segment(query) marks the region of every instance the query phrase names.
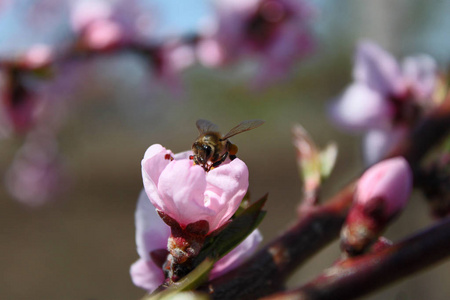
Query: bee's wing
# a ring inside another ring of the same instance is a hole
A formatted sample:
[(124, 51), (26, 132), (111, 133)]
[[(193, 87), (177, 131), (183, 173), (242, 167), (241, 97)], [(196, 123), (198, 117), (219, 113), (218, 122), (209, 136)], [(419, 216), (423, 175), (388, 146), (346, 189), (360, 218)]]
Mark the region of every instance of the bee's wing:
[(222, 139), (223, 140), (225, 140), (233, 136), (246, 131), (251, 130), (260, 126), (264, 123), (264, 122), (265, 121), (256, 119), (257, 120), (247, 120), (242, 122), (230, 130)]
[(200, 119), (196, 121), (196, 125), (200, 133), (203, 133), (211, 131), (218, 132), (218, 130), (219, 130), (217, 125), (207, 120), (201, 119)]

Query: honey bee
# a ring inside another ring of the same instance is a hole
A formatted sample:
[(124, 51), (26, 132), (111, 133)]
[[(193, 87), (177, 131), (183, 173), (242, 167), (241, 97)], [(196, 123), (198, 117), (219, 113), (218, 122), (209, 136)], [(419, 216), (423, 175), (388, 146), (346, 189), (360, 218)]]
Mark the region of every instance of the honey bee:
[(226, 134), (223, 137), (218, 131), (218, 126), (207, 120), (199, 119), (196, 124), (200, 134), (192, 146), (193, 155), (189, 157), (194, 161), (194, 163), (202, 166), (205, 171), (209, 171), (224, 162), (228, 156), (233, 160), (236, 156), (238, 150), (237, 146), (231, 143), (228, 139), (233, 136), (246, 131), (251, 130), (262, 125), (265, 122), (261, 120), (247, 120), (242, 122), (233, 128)]

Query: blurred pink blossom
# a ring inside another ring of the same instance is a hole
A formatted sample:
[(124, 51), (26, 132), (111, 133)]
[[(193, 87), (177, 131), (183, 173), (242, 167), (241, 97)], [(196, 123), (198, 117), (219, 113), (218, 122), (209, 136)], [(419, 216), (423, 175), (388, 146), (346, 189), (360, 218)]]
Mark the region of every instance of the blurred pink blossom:
[(98, 20), (90, 25), (84, 34), (85, 43), (91, 48), (97, 50), (103, 50), (119, 45), (123, 37), (123, 33), (119, 25), (112, 21), (108, 20)]
[(59, 155), (56, 143), (52, 134), (45, 130), (36, 130), (28, 134), (25, 143), (16, 155), (12, 164), (6, 175), (6, 185), (8, 190), (15, 198), (21, 202), (31, 206), (40, 206), (56, 196), (64, 189), (63, 181), (61, 159)]
[[(150, 292), (151, 292), (164, 282), (164, 274), (161, 267), (152, 259), (152, 252), (157, 251), (167, 250), (167, 244), (171, 232), (170, 227), (163, 222), (156, 212), (155, 208), (151, 203), (145, 191), (142, 191), (139, 198), (135, 215), (136, 227), (136, 237), (137, 251), (140, 257), (130, 268), (131, 277), (134, 284)], [(255, 230), (239, 245), (216, 263), (210, 274), (210, 279), (214, 278), (229, 271), (239, 265), (253, 253), (262, 240), (262, 237), (258, 230)]]
[(194, 63), (195, 59), (194, 51), (192, 46), (185, 44), (179, 39), (172, 38), (167, 40), (163, 43), (150, 49), (147, 53), (149, 62), (150, 62), (154, 76), (156, 77), (157, 81), (163, 83), (165, 86), (170, 87), (171, 92), (175, 94), (179, 94), (183, 91), (180, 76), (181, 71), (190, 66)]
[[(370, 153), (365, 155), (368, 164), (373, 164), (385, 155), (392, 146), (408, 132), (408, 128), (415, 123), (423, 111), (432, 104), (432, 97), (438, 78), (438, 73), (435, 61), (427, 55), (412, 56), (405, 58), (402, 64), (398, 63), (393, 56), (371, 41), (364, 41), (359, 43), (356, 53), (353, 72), (353, 81), (346, 89), (340, 97), (333, 102), (330, 108), (331, 115), (335, 123), (346, 130), (356, 132), (371, 132), (370, 136), (366, 138), (364, 148), (370, 150)], [(382, 141), (382, 146), (376, 145), (376, 140)], [(374, 148), (380, 149), (380, 153), (374, 153)], [(390, 139), (394, 134), (397, 139)]]
[(36, 69), (44, 67), (49, 65), (53, 61), (54, 57), (54, 49), (50, 46), (46, 44), (35, 44), (29, 48), (23, 57), (22, 56), (21, 62), (24, 67), (28, 69)]
[(113, 9), (112, 4), (105, 1), (96, 0), (94, 1), (76, 1), (72, 11), (71, 18), (72, 27), (75, 32), (81, 34), (81, 41), (88, 48), (96, 50), (106, 50), (120, 44), (126, 36), (119, 24), (112, 19), (113, 15)]
[(255, 0), (247, 1), (225, 0), (217, 0), (216, 4), (217, 10), (217, 21), (204, 30), (204, 38), (198, 44), (197, 53), (200, 61), (205, 65), (215, 67), (235, 62), (245, 56), (255, 57), (259, 64), (259, 68), (254, 79), (254, 85), (259, 86), (283, 78), (297, 59), (301, 58), (312, 51), (314, 42), (309, 29), (309, 24), (314, 14), (312, 7), (304, 1), (294, 0)]
[(145, 190), (150, 200), (155, 207), (177, 221), (182, 228), (197, 221), (204, 220), (209, 223), (209, 232), (214, 231), (226, 223), (237, 210), (248, 188), (248, 169), (244, 162), (237, 158), (232, 161), (228, 159), (218, 167), (208, 172), (198, 165), (194, 165), (193, 161), (189, 159), (190, 151), (175, 155), (160, 145), (156, 144), (148, 148), (142, 161), (142, 173)]
[(113, 2), (102, 0), (82, 0), (74, 3), (71, 13), (71, 25), (75, 33), (80, 34), (80, 40), (83, 46), (98, 51), (104, 51), (118, 46), (124, 43), (137, 42), (145, 33), (141, 23), (144, 18), (148, 19), (147, 10), (139, 6), (137, 1), (119, 1)]

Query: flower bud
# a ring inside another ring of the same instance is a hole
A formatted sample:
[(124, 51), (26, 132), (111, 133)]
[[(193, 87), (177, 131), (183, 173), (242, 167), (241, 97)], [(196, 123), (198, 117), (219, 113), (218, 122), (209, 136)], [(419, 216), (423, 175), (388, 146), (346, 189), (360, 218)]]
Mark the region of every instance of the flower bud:
[(349, 255), (357, 254), (362, 252), (375, 241), (376, 241), (386, 226), (405, 206), (409, 198), (412, 187), (412, 172), (406, 160), (400, 156), (382, 161), (368, 169), (362, 176), (357, 184), (353, 206), (350, 210), (343, 228), (341, 232), (341, 246)]

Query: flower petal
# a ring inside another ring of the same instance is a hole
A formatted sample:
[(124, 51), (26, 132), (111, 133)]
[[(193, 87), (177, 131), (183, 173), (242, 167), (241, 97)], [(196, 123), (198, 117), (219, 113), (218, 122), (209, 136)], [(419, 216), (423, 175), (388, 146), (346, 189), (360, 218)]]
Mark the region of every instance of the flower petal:
[(150, 293), (151, 292), (164, 282), (164, 276), (163, 271), (152, 262), (151, 261), (147, 261), (143, 259), (139, 259), (131, 266), (130, 271), (131, 279), (135, 285), (146, 290)]
[(403, 139), (406, 135), (408, 131), (404, 126), (398, 126), (393, 128), (383, 129), (370, 130), (365, 136), (363, 140), (363, 154), (366, 165), (371, 165), (379, 161), (395, 146), (398, 141)]
[(271, 42), (266, 48), (262, 54), (263, 58), (260, 62), (258, 71), (255, 75), (253, 83), (256, 88), (260, 88), (264, 87), (268, 84), (284, 79), (288, 75), (288, 71), (290, 70), (297, 60), (312, 52), (314, 43), (310, 34), (304, 25), (294, 23), (290, 24), (286, 24), (278, 30), (277, 35), (273, 37)]
[(156, 212), (155, 208), (151, 203), (147, 195), (144, 190), (142, 190), (139, 197), (135, 214), (136, 238), (137, 252), (141, 258), (147, 261), (151, 261), (149, 253), (154, 250), (159, 249), (167, 249), (167, 241), (170, 235), (170, 228), (162, 220)]
[(356, 54), (353, 75), (355, 80), (366, 84), (370, 87), (386, 96), (389, 95), (401, 95), (406, 91), (406, 86), (403, 80), (399, 65), (393, 56), (373, 42), (367, 41), (359, 43)]
[(258, 246), (261, 242), (263, 238), (259, 230), (255, 229), (248, 237), (235, 248), (226, 255), (216, 263), (213, 269), (210, 274), (210, 280), (220, 276), (235, 268), (241, 264), (255, 252)]
[(175, 160), (188, 159), (189, 159), (190, 156), (193, 155), (193, 151), (191, 150), (187, 150), (189, 151), (186, 151), (174, 154), (173, 157)]
[(363, 84), (358, 83), (354, 83), (347, 88), (341, 97), (331, 104), (330, 109), (331, 116), (337, 125), (347, 130), (356, 131), (360, 131), (378, 127), (378, 128), (386, 126), (394, 115), (394, 108), (391, 103), (376, 91)]
[(158, 188), (160, 194), (163, 201), (161, 210), (176, 220), (180, 225), (185, 226), (190, 223), (202, 220), (209, 221), (215, 217), (214, 211), (205, 207), (205, 200), (204, 193), (206, 189), (206, 173), (203, 168), (197, 165), (193, 165), (192, 161), (186, 160), (175, 160), (169, 163), (163, 171), (159, 179)]
[(155, 207), (161, 210), (171, 203), (166, 203), (162, 200), (158, 190), (159, 177), (163, 171), (170, 162), (170, 159), (167, 159), (166, 155), (173, 155), (171, 151), (167, 150), (159, 144), (154, 144), (148, 148), (141, 163), (142, 167), (142, 174), (144, 186), (146, 192), (150, 200)]
[(403, 62), (403, 72), (406, 79), (410, 88), (414, 94), (414, 96), (420, 100), (426, 100), (431, 101), (431, 97), (434, 91), (435, 86), (437, 81), (437, 65), (435, 60), (430, 56), (422, 54), (422, 55), (406, 57)]
[(248, 169), (245, 163), (237, 158), (232, 161), (228, 160), (216, 168), (208, 172), (206, 177), (207, 185), (205, 195), (205, 197), (210, 201), (205, 204), (208, 208), (216, 212), (216, 214), (214, 218), (210, 220), (210, 230), (212, 231), (218, 228), (230, 219), (233, 214), (235, 213), (247, 191), (249, 182), (248, 181)]

